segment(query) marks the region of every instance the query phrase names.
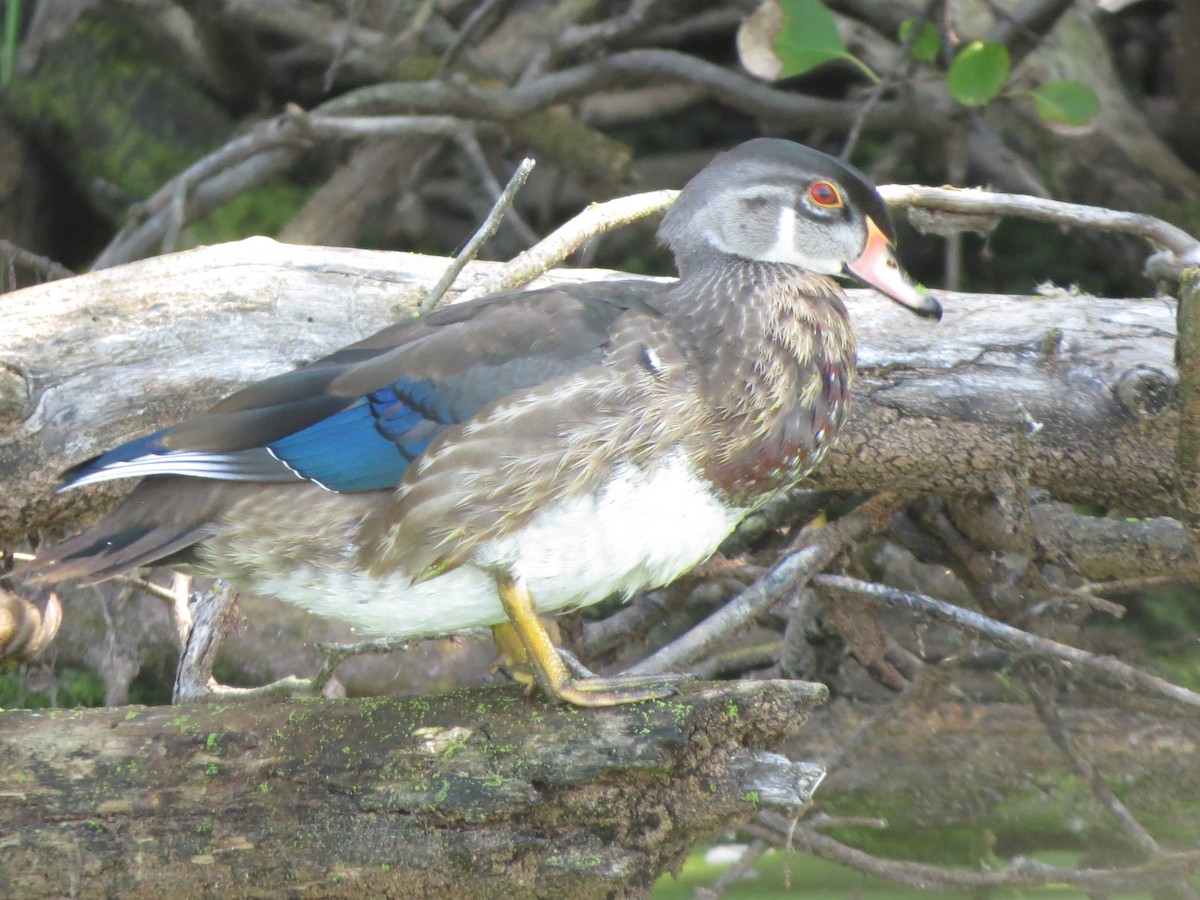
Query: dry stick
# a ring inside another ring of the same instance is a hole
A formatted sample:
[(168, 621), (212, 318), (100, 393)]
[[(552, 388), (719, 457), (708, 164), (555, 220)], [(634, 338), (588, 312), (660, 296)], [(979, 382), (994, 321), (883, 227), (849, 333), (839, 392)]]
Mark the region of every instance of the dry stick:
[[(491, 171), (482, 148), (473, 130), (465, 127), (456, 139), (464, 155), (476, 170), (493, 203), (500, 203), (503, 192)], [(511, 198), (507, 207), (507, 221), (518, 233), (526, 246), (534, 245), (540, 238), (513, 207)]]
[(267, 156), (281, 168), (293, 157), (288, 149), (302, 142), (286, 117), (279, 117), (254, 128), (247, 134), (239, 136), (193, 164), (162, 186), (155, 194), (130, 210), (130, 220), (107, 245), (93, 265), (93, 269), (102, 269), (130, 261), (148, 252), (167, 230), (172, 220), (170, 209), (181, 189), (194, 199), (201, 186), (257, 158)]
[(496, 291), (524, 285), (563, 260), (587, 241), (598, 235), (665, 210), (674, 200), (679, 191), (661, 190), (616, 199), (592, 205), (556, 230), (533, 247), (517, 256), (491, 275), (482, 279), (460, 295), (460, 300), (473, 299)]
[(552, 46), (552, 52), (560, 54), (591, 45), (603, 44), (641, 29), (652, 8), (659, 0), (633, 0), (626, 11), (610, 19), (595, 23), (580, 25), (572, 24), (565, 28), (555, 39)]
[[(896, 883), (926, 890), (965, 891), (1005, 887), (1036, 887), (1053, 883), (1067, 884), (1084, 891), (1115, 892), (1131, 891), (1174, 882), (1200, 867), (1200, 850), (1166, 854), (1140, 866), (1115, 869), (1075, 869), (1051, 865), (1036, 860), (1017, 858), (1000, 870), (977, 872), (942, 868), (927, 864), (881, 859), (818, 832), (814, 827), (802, 823), (795, 829), (794, 844), (815, 856)], [(755, 822), (745, 827), (748, 833), (779, 841), (790, 823), (775, 815), (769, 829)]]
[(818, 575), (811, 580), (819, 586), (838, 593), (849, 593), (894, 606), (905, 607), (960, 628), (976, 633), (1003, 647), (1040, 658), (1052, 658), (1103, 674), (1128, 687), (1137, 687), (1150, 693), (1165, 697), (1190, 708), (1200, 709), (1200, 694), (1161, 679), (1112, 658), (1098, 655), (1017, 629), (976, 612), (949, 604), (920, 593), (904, 591), (839, 575)]
[(346, 659), (356, 655), (369, 654), (383, 654), (405, 649), (412, 643), (406, 639), (381, 638), (373, 640), (357, 642), (349, 644), (318, 642), (313, 645), (327, 656), (313, 677), (305, 682), (305, 690), (314, 694), (320, 694), (338, 666)]
[[(608, 88), (661, 82), (692, 83), (722, 103), (751, 114), (803, 121), (812, 126), (849, 127), (859, 107), (855, 103), (818, 98), (772, 88), (746, 76), (677, 51), (643, 49), (617, 53), (598, 61), (536, 77), (513, 88), (481, 88), (464, 80), (385, 83), (367, 86), (330, 100), (319, 109), (324, 113), (350, 114), (364, 110), (410, 110), (420, 112), (442, 112), (482, 119), (511, 121), (546, 107)], [(944, 113), (899, 101), (880, 101), (871, 118), (876, 127), (931, 131), (944, 127)]]
[(130, 211), (130, 222), (115, 236), (93, 264), (93, 269), (106, 268), (144, 256), (186, 224), (289, 165), (302, 148), (314, 138), (420, 135), (441, 136), (460, 139), (469, 123), (452, 116), (331, 116), (322, 113), (328, 104), (309, 114), (293, 106), (283, 114), (254, 127), (249, 133), (237, 137), (193, 164), (162, 186), (156, 193)]
[(786, 592), (804, 583), (829, 562), (850, 542), (873, 530), (880, 529), (902, 502), (898, 495), (886, 492), (876, 495), (849, 514), (817, 532), (811, 545), (788, 555), (766, 574), (715, 613), (677, 639), (628, 670), (629, 674), (651, 674), (674, 671), (702, 657), (714, 647), (747, 626)]
[(1144, 853), (1151, 857), (1162, 856), (1163, 849), (1136, 819), (1129, 810), (1116, 796), (1089, 759), (1081, 754), (1062, 719), (1057, 705), (1043, 686), (1042, 681), (1030, 665), (1022, 665), (1021, 670), (1025, 689), (1039, 717), (1051, 738), (1060, 749), (1081, 778), (1088, 783), (1097, 801), (1108, 810), (1124, 832)]
[[(220, 207), (234, 197), (260, 184), (289, 165), (299, 153), (299, 147), (282, 147), (260, 153), (229, 168), (203, 181), (188, 192), (189, 201), (186, 207), (186, 221), (192, 221)], [(151, 255), (174, 219), (169, 205), (141, 223), (128, 226), (107, 246), (91, 267), (96, 270), (115, 266)], [(177, 186), (174, 181), (168, 184), (173, 188)]]
[(654, 674), (675, 671), (702, 657), (713, 648), (744, 628), (796, 583), (809, 577), (829, 560), (824, 547), (815, 545), (788, 555), (767, 574), (741, 593), (715, 613), (674, 641), (627, 670), (629, 674)]
[(292, 111), (291, 118), (306, 135), (325, 138), (388, 137), (415, 135), (424, 136), (439, 136), (458, 139), (464, 131), (469, 131), (472, 124), (467, 120), (447, 115), (406, 115), (342, 116), (326, 115), (316, 112), (306, 115)]
[(500, 2), (507, 2), (507, 0), (485, 0), (477, 4), (463, 24), (457, 35), (449, 47), (445, 50), (434, 74), (435, 79), (443, 77), (445, 72), (455, 64), (459, 55), (473, 38), (476, 30)]
[(1026, 195), (1000, 193), (974, 188), (940, 188), (915, 185), (887, 185), (878, 188), (884, 199), (890, 206), (913, 207), (965, 214), (1006, 215), (1064, 225), (1086, 227), (1098, 230), (1132, 234), (1143, 238), (1168, 252), (1168, 257), (1156, 262), (1154, 257), (1149, 264), (1180, 268), (1200, 264), (1200, 241), (1183, 230), (1152, 216), (1057, 201)]
[(1169, 586), (1180, 586), (1191, 583), (1192, 579), (1187, 576), (1179, 575), (1160, 575), (1123, 578), (1090, 583), (1071, 589), (1072, 594), (1094, 595), (1113, 592), (1128, 593), (1147, 590), (1153, 588)]
[(22, 266), (33, 270), (41, 276), (51, 280), (73, 277), (76, 273), (57, 262), (51, 259), (25, 249), (7, 240), (0, 239), (0, 258), (5, 259)]
[(739, 857), (723, 872), (716, 879), (710, 886), (700, 886), (695, 888), (693, 895), (694, 900), (718, 900), (727, 891), (745, 878), (763, 854), (771, 849), (773, 843), (761, 838), (754, 838), (743, 850)]
[(432, 310), (449, 289), (466, 264), (474, 258), (480, 248), (497, 230), (505, 214), (511, 206), (517, 193), (524, 184), (535, 164), (534, 160), (526, 157), (519, 165), (481, 226), (447, 268), (437, 283), (420, 304), (418, 313), (425, 314)]

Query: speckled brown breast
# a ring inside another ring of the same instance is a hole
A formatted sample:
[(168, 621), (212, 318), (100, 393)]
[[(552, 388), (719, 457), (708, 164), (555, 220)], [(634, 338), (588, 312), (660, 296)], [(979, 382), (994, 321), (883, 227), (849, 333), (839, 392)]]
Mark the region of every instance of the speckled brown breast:
[(728, 457), (711, 457), (703, 469), (704, 474), (732, 506), (757, 506), (777, 493), (793, 486), (816, 467), (836, 438), (845, 419), (852, 368), (842, 363), (822, 362), (819, 375), (814, 375), (811, 380), (820, 382), (816, 402), (810, 405), (796, 403), (786, 410), (780, 410), (767, 433), (740, 443), (739, 449)]
[(855, 340), (839, 288), (829, 279), (786, 266), (767, 267), (746, 263), (731, 278), (729, 270), (705, 292), (703, 321), (718, 324), (693, 334), (692, 353), (705, 361), (696, 368), (712, 414), (709, 433), (692, 458), (727, 504), (751, 508), (799, 481), (816, 466), (837, 435), (845, 419), (856, 355)]

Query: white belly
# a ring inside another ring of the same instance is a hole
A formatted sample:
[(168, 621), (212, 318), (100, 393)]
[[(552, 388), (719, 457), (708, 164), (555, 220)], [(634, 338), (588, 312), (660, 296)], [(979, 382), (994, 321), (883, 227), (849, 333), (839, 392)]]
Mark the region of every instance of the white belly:
[(503, 622), (505, 617), (490, 570), (506, 571), (527, 584), (540, 611), (546, 613), (592, 604), (616, 592), (628, 596), (640, 588), (665, 584), (708, 557), (747, 512), (722, 505), (679, 450), (648, 470), (623, 465), (596, 495), (576, 498), (541, 510), (520, 531), (482, 545), (468, 564), (416, 585), (400, 574), (378, 580), (347, 568), (299, 564), (285, 575), (255, 584), (253, 590), (298, 604), (318, 614), (347, 620), (365, 629), (397, 637), (436, 635)]

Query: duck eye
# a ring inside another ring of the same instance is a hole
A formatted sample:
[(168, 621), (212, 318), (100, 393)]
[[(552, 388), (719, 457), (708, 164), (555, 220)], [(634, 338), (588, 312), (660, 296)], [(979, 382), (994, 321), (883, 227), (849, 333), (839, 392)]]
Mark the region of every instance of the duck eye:
[(835, 186), (826, 181), (816, 181), (809, 187), (808, 194), (811, 200), (819, 206), (825, 208), (838, 208), (843, 206), (843, 202), (839, 192)]

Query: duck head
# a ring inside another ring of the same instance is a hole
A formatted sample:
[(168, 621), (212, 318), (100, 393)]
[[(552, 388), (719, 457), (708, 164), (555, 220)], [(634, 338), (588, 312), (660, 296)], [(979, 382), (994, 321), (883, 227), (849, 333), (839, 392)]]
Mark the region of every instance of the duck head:
[(793, 265), (818, 274), (852, 276), (919, 315), (940, 319), (941, 305), (918, 289), (900, 266), (894, 253), (895, 233), (883, 199), (861, 171), (843, 161), (800, 144), (780, 139), (753, 139), (717, 157), (687, 184), (662, 222), (658, 235), (674, 252), (681, 274), (717, 253), (768, 263)]

